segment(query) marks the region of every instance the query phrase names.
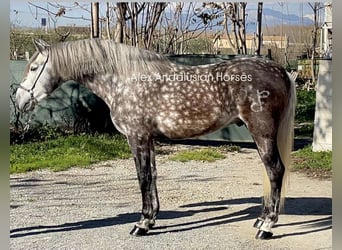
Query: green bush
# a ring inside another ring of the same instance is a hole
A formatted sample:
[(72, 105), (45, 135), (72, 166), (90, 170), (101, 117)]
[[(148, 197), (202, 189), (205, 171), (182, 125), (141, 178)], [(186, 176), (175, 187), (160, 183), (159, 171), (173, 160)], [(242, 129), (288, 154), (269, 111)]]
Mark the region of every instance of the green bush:
[(306, 122), (312, 122), (314, 121), (316, 96), (316, 91), (314, 90), (308, 90), (310, 91), (304, 90), (297, 90), (297, 101), (296, 112), (296, 116), (295, 118), (297, 123)]

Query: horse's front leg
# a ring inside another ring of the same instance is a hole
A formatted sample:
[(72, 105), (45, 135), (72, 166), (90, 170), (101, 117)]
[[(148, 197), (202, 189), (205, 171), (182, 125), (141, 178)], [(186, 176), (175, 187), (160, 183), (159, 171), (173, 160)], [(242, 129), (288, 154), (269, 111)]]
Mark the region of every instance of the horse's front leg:
[(129, 141), (134, 158), (137, 172), (138, 179), (142, 197), (142, 215), (140, 221), (138, 221), (130, 233), (131, 234), (136, 236), (140, 236), (145, 235), (150, 228), (155, 224), (155, 219), (159, 210), (159, 203), (156, 185), (156, 169), (155, 164), (154, 153), (153, 140), (150, 138), (143, 139), (133, 138), (129, 138)]

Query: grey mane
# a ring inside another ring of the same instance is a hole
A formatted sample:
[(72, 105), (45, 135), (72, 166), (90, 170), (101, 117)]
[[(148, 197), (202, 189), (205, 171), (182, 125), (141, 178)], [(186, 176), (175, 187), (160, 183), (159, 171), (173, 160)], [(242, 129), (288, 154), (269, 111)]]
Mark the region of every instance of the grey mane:
[(153, 52), (122, 44), (113, 42), (115, 41), (95, 39), (86, 39), (84, 40), (70, 41), (53, 45), (49, 48), (54, 69), (64, 78), (72, 77), (75, 80), (81, 80), (86, 77), (90, 77), (98, 73), (109, 74), (115, 74), (122, 79), (127, 79), (133, 75), (131, 74), (150, 74), (151, 72), (162, 73), (169, 70), (172, 64), (166, 57)]

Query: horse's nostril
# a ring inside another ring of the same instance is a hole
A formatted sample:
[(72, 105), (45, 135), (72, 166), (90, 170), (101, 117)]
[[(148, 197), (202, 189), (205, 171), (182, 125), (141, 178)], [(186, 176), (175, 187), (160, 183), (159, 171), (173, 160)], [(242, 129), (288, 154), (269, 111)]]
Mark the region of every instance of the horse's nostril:
[(17, 104), (17, 106), (20, 112), (28, 112), (33, 110), (35, 106), (35, 102), (29, 101), (20, 106), (20, 104)]

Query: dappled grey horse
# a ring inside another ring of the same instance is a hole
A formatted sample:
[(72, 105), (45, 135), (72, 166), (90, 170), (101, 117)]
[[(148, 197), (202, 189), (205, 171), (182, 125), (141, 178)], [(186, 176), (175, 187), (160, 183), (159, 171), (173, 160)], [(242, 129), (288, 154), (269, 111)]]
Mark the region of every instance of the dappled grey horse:
[(132, 235), (145, 235), (155, 224), (155, 220), (159, 211), (159, 202), (156, 182), (157, 174), (155, 159), (154, 138), (159, 135), (174, 139), (194, 137), (217, 130), (232, 123), (244, 123), (253, 137), (266, 171), (265, 191), (262, 210), (254, 225), (258, 229), (257, 238), (266, 239), (272, 236), (272, 226), (277, 222), (279, 211), (283, 201), (287, 170), (289, 166), (293, 139), (293, 127), (295, 100), (295, 87), (284, 69), (274, 62), (256, 58), (241, 58), (214, 64), (199, 66), (184, 66), (172, 63), (163, 56), (152, 52), (120, 44), (108, 40), (90, 39), (55, 44), (51, 46), (41, 40), (35, 41), (37, 51), (27, 64), (23, 81), (17, 91), (16, 98), (19, 109), (23, 111), (33, 110), (35, 104), (48, 95), (63, 82), (71, 79), (83, 84), (105, 101), (111, 111), (111, 118), (117, 129), (126, 136), (133, 154), (142, 196), (142, 216), (131, 231)]

